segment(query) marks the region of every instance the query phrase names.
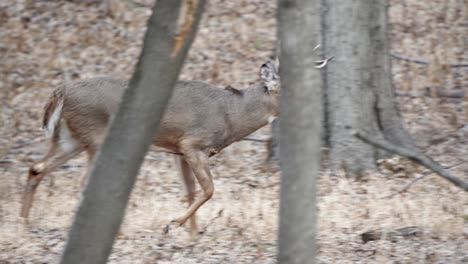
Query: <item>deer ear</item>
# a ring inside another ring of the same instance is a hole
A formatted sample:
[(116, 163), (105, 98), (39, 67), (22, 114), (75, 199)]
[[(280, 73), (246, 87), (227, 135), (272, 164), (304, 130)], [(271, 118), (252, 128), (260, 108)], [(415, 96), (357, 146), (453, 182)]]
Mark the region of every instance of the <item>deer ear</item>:
[(261, 78), (265, 81), (270, 81), (274, 79), (275, 71), (275, 69), (272, 63), (268, 61), (262, 65), (259, 72), (260, 78)]

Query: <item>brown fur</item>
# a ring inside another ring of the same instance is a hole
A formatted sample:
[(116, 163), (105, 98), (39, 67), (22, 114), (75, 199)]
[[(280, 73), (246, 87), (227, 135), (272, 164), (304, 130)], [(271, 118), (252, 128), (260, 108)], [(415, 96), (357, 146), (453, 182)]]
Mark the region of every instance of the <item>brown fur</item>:
[(242, 91), (235, 88), (230, 85), (229, 84), (226, 88), (225, 86), (225, 90), (232, 92), (234, 94), (242, 96), (243, 95)]

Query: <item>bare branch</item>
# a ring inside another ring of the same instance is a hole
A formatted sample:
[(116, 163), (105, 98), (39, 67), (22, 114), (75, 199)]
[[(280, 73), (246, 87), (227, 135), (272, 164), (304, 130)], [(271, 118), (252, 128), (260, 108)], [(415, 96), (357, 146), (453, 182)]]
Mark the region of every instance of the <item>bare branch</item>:
[[(408, 191), (411, 186), (418, 181), (425, 178), (433, 173), (433, 171), (426, 171), (421, 175), (417, 177), (410, 182), (406, 185), (399, 191), (395, 193), (385, 197), (383, 198), (393, 198), (395, 195), (404, 193), (404, 192)], [(444, 167), (444, 169), (450, 169), (452, 168), (460, 165), (466, 163), (466, 161), (465, 161), (452, 165)]]
[(362, 141), (374, 146), (399, 155), (407, 158), (420, 164), (433, 171), (442, 177), (449, 181), (455, 185), (468, 192), (468, 183), (454, 176), (446, 170), (439, 164), (423, 154), (412, 149), (407, 148), (403, 146), (399, 146), (392, 143), (384, 139), (379, 139), (365, 134), (361, 132), (354, 132), (353, 134)]
[(10, 148), (13, 150), (21, 149), (28, 146), (33, 146), (46, 141), (46, 138), (41, 138), (33, 140), (27, 142), (23, 142), (13, 146)]
[(406, 192), (413, 184), (422, 179), (432, 174), (432, 172), (428, 172), (424, 174), (417, 177), (401, 189), (399, 192), (395, 193), (394, 194), (389, 196), (388, 198), (391, 198), (397, 194), (400, 194)]
[(405, 57), (397, 54), (392, 53), (391, 56), (396, 59), (408, 62), (410, 62), (423, 65), (427, 65), (430, 64), (426, 61), (412, 58)]
[[(391, 56), (396, 59), (408, 62), (410, 62), (423, 65), (429, 65), (429, 62), (424, 60), (412, 58), (407, 57), (393, 53), (392, 52)], [(468, 67), (468, 65), (467, 63), (463, 63), (461, 64), (449, 64), (450, 67), (455, 68)]]
[[(437, 97), (450, 98), (456, 98), (454, 99), (464, 98), (465, 94), (465, 89), (460, 89), (454, 88), (452, 89), (436, 89), (436, 95)], [(431, 94), (430, 89), (424, 89), (422, 90), (417, 90), (405, 91), (397, 90), (396, 93), (397, 96), (418, 97), (425, 96), (431, 96)]]
[[(333, 56), (320, 60), (315, 61), (315, 67), (319, 69), (320, 69), (326, 66), (330, 60), (331, 61), (334, 57), (335, 56)], [(321, 44), (317, 44), (312, 50), (312, 52), (316, 50), (321, 47)]]
[(328, 63), (330, 61), (335, 57), (333, 56), (330, 57), (322, 60), (320, 60), (316, 61), (316, 65), (315, 67), (319, 69), (325, 67)]

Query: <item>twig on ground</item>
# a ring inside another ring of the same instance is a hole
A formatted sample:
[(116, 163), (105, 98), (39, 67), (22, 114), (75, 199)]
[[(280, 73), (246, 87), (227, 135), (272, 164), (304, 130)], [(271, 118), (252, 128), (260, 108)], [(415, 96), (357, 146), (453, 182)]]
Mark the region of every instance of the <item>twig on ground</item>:
[[(400, 194), (401, 194), (409, 190), (409, 188), (413, 185), (418, 181), (434, 173), (433, 171), (426, 171), (421, 175), (417, 177), (407, 184), (399, 191), (390, 195), (384, 197), (384, 199), (392, 198), (397, 195)], [(466, 161), (464, 161), (448, 166), (444, 167), (444, 169), (450, 169), (460, 165), (466, 163)]]
[(201, 232), (201, 233), (205, 233), (209, 226), (215, 222), (218, 218), (222, 217), (224, 210), (224, 208), (223, 208), (219, 210), (216, 216), (211, 219), (205, 226)]
[(431, 175), (434, 172), (430, 171), (432, 172), (427, 172), (419, 176), (414, 179), (409, 183), (405, 186), (399, 191), (391, 195), (386, 197), (387, 198), (391, 198), (398, 194), (401, 194), (407, 191), (413, 184), (422, 179), (426, 177), (427, 176)]
[(11, 147), (11, 149), (15, 150), (18, 149), (25, 148), (23, 147), (35, 145), (43, 142), (46, 141), (46, 138), (41, 138), (39, 139), (34, 140), (27, 142), (21, 143), (17, 145)]
[(151, 8), (152, 6), (152, 4), (143, 3), (138, 1), (131, 1), (130, 3), (136, 7), (145, 8)]
[(270, 140), (268, 139), (254, 138), (250, 137), (246, 137), (240, 140), (246, 141), (261, 142), (267, 142)]
[[(441, 89), (436, 89), (436, 95), (437, 97), (450, 98), (456, 98), (454, 99), (464, 98), (465, 94), (465, 93), (464, 89), (459, 89), (455, 88), (453, 89), (447, 89), (439, 90)], [(431, 92), (430, 89), (425, 89), (423, 90), (417, 90), (405, 91), (397, 90), (395, 91), (397, 96), (419, 97), (426, 96), (431, 96)]]
[(412, 58), (405, 57), (397, 54), (392, 53), (391, 56), (392, 57), (396, 59), (408, 62), (416, 63), (417, 64), (426, 65), (430, 64), (426, 61)]
[(204, 228), (200, 231), (199, 230), (199, 234), (192, 242), (192, 244), (190, 248), (189, 253), (192, 253), (195, 247), (198, 243), (198, 241), (202, 238), (201, 234), (204, 234), (209, 226), (217, 219), (223, 216), (224, 208), (223, 208), (219, 210), (216, 216), (212, 218)]
[(423, 154), (412, 149), (407, 148), (403, 146), (396, 145), (384, 139), (378, 139), (360, 132), (354, 132), (353, 134), (362, 141), (377, 147), (385, 150), (399, 155), (407, 158), (420, 164), (433, 171), (453, 184), (468, 192), (468, 183), (454, 176), (446, 170), (439, 164)]
[[(391, 56), (392, 57), (396, 59), (408, 62), (410, 62), (423, 65), (429, 65), (429, 62), (423, 60), (412, 58), (407, 57), (400, 55), (392, 53)], [(468, 67), (468, 65), (467, 63), (463, 63), (461, 64), (449, 64), (450, 67), (455, 68)]]

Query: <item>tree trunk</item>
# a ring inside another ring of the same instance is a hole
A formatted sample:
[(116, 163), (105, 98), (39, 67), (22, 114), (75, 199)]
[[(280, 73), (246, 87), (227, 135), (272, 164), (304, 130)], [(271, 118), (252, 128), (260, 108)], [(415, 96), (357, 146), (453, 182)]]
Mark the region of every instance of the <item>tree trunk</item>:
[(316, 252), (316, 181), (319, 171), (323, 107), (322, 100), (322, 83), (320, 71), (314, 67), (316, 57), (312, 51), (313, 47), (319, 42), (320, 30), (320, 0), (315, 0), (278, 0), (279, 38), (281, 43), (280, 72), (282, 86), (281, 111), (280, 156), (282, 169), (279, 234), (279, 263), (314, 263)]
[(61, 263), (71, 264), (76, 263), (105, 263), (111, 250), (114, 238), (118, 231), (123, 218), (127, 202), (141, 164), (150, 144), (154, 138), (155, 132), (181, 68), (185, 57), (195, 34), (204, 1), (192, 0), (158, 0), (151, 17), (148, 22), (148, 27), (139, 61), (124, 97), (120, 108), (112, 123), (108, 134), (97, 157), (75, 218), (62, 258)]
[(390, 44), (388, 33), (388, 0), (339, 1), (335, 0), (323, 0), (323, 39), (322, 43), (326, 54), (334, 55), (335, 59), (325, 69), (326, 102), (328, 138), (330, 149), (331, 164), (333, 169), (344, 168), (349, 175), (360, 176), (365, 169), (374, 169), (379, 153), (376, 148), (363, 142), (352, 135), (353, 130), (362, 130), (379, 137), (384, 137), (392, 142), (414, 146), (403, 125), (395, 105), (391, 77)]
[(280, 133), (280, 122), (278, 118), (271, 123), (271, 136), (269, 140), (267, 142), (267, 153), (266, 164), (269, 171), (273, 172), (277, 172), (279, 169), (280, 156), (279, 151), (279, 143), (278, 141)]

